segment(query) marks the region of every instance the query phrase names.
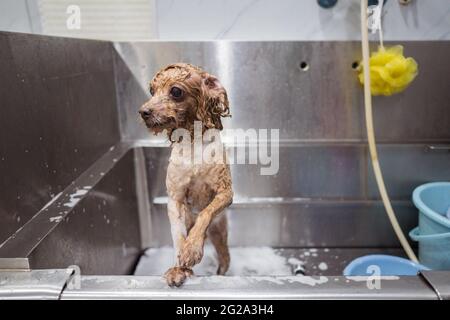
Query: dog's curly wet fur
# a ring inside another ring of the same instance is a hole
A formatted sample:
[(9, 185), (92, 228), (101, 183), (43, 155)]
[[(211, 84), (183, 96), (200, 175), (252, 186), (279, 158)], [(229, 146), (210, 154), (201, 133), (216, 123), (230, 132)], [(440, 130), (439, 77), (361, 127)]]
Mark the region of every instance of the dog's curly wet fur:
[[(223, 275), (229, 269), (230, 257), (227, 242), (227, 223), (224, 209), (231, 204), (233, 196), (230, 169), (226, 162), (219, 161), (197, 164), (185, 160), (179, 151), (181, 147), (179, 142), (174, 141), (167, 171), (166, 184), (168, 196), (168, 212), (175, 251), (175, 265), (166, 272), (165, 277), (169, 286), (180, 286), (192, 273), (192, 267), (201, 261), (206, 235), (210, 239), (217, 252), (219, 266), (216, 274)], [(182, 128), (187, 129), (193, 136), (194, 128), (194, 121), (201, 121), (203, 132), (209, 129), (223, 130), (221, 118), (230, 116), (228, 97), (225, 89), (217, 78), (197, 67), (186, 63), (175, 63), (158, 71), (150, 83), (151, 99), (142, 106), (139, 111), (147, 127), (156, 134), (165, 130), (170, 140), (175, 129)]]

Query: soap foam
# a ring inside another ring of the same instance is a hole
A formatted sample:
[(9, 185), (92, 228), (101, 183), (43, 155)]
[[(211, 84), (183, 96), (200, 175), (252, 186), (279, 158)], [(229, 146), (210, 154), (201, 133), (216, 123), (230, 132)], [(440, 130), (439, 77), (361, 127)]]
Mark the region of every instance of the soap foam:
[[(267, 247), (235, 247), (230, 249), (231, 262), (230, 267), (226, 275), (229, 276), (258, 276), (267, 275), (288, 276), (292, 275), (290, 263), (295, 261), (291, 258), (289, 263), (285, 257), (279, 255), (273, 248)], [(135, 271), (135, 275), (146, 276), (163, 274), (174, 264), (174, 251), (172, 247), (163, 247), (159, 248), (149, 248), (141, 258)], [(193, 268), (194, 273), (199, 276), (206, 276), (215, 275), (218, 267), (217, 257), (214, 248), (209, 246), (205, 246), (203, 260)], [(303, 263), (297, 258), (295, 262)]]

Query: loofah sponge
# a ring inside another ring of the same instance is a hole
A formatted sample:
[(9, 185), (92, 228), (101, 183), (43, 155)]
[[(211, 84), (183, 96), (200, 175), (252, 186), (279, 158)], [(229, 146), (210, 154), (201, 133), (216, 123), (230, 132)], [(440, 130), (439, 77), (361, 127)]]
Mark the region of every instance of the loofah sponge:
[[(389, 96), (402, 91), (414, 80), (418, 73), (418, 64), (412, 57), (405, 58), (403, 55), (403, 48), (400, 44), (389, 48), (380, 47), (377, 52), (372, 53), (370, 59), (371, 91), (372, 95), (380, 95)], [(364, 78), (362, 64), (358, 76), (361, 84), (364, 84)]]

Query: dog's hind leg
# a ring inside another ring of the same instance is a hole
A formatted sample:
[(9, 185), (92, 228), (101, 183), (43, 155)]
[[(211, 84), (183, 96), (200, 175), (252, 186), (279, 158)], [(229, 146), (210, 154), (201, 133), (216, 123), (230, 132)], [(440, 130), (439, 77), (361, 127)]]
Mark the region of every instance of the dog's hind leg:
[(225, 212), (222, 212), (219, 216), (215, 218), (211, 224), (208, 229), (208, 236), (216, 250), (219, 265), (217, 271), (217, 275), (224, 275), (227, 271), (229, 267), (230, 261), (230, 256), (227, 241), (228, 235), (227, 218)]

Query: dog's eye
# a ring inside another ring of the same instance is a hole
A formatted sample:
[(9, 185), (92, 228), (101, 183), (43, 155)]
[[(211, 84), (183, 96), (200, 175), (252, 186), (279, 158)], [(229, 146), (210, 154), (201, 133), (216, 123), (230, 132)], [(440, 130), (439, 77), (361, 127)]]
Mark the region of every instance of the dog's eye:
[(153, 97), (154, 94), (154, 90), (153, 87), (150, 87), (150, 93)]
[(170, 95), (175, 98), (180, 98), (183, 94), (183, 93), (182, 89), (181, 89), (177, 87), (172, 87), (170, 91)]

